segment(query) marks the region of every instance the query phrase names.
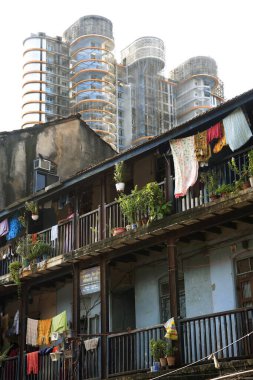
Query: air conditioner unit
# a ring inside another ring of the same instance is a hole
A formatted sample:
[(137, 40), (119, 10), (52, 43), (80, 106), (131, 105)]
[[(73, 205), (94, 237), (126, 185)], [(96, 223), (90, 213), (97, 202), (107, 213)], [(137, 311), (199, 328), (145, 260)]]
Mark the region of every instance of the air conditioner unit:
[(35, 171), (37, 169), (41, 169), (46, 171), (50, 171), (51, 169), (51, 162), (49, 160), (41, 159), (43, 158), (39, 158), (35, 160), (34, 161), (34, 167)]

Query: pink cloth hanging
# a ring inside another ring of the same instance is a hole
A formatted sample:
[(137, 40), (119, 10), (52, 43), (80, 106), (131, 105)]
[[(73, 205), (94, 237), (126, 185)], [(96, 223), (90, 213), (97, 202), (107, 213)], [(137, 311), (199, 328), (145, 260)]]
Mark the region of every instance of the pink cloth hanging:
[(7, 234), (9, 231), (8, 219), (6, 219), (1, 222), (0, 223), (0, 237), (1, 237)]
[(186, 194), (189, 187), (194, 185), (197, 180), (198, 176), (198, 162), (196, 157), (194, 141), (194, 136), (184, 138), (171, 140), (170, 144), (173, 157), (175, 172), (175, 197), (177, 198), (182, 197)]

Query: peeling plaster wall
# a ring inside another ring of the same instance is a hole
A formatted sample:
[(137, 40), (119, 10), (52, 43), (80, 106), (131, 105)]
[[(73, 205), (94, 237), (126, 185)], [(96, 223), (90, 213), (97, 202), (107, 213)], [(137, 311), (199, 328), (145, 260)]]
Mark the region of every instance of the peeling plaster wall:
[(143, 267), (136, 270), (135, 277), (135, 298), (136, 320), (136, 328), (148, 327), (160, 323), (160, 311), (159, 288), (159, 280), (167, 273), (166, 262), (162, 263), (152, 263), (152, 265), (143, 266)]
[(228, 246), (221, 249), (210, 252), (210, 271), (212, 287), (213, 309), (214, 312), (220, 312), (226, 310), (230, 310), (236, 308), (235, 276), (234, 271), (233, 261), (231, 257), (232, 255)]
[(184, 260), (183, 264), (184, 276), (185, 291), (186, 307), (186, 317), (188, 318), (211, 313), (213, 312), (213, 305), (211, 283), (210, 273), (210, 269), (209, 256), (202, 254), (200, 254), (193, 257)]
[(44, 157), (56, 163), (59, 177), (63, 180), (84, 169), (116, 154), (114, 150), (89, 128), (76, 118), (72, 118), (59, 122), (51, 123), (50, 125), (40, 126), (9, 132), (0, 133), (0, 209), (1, 209), (23, 197), (27, 196), (33, 192), (33, 161), (40, 154)]

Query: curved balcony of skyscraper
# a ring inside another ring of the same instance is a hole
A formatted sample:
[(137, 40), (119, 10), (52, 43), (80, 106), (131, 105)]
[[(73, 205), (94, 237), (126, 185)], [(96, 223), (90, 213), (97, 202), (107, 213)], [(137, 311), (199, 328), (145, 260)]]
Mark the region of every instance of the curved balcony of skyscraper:
[(124, 65), (129, 66), (144, 60), (148, 63), (149, 62), (154, 65), (154, 71), (158, 72), (164, 68), (165, 64), (165, 51), (164, 42), (160, 38), (148, 36), (149, 37), (142, 37), (136, 40), (132, 43), (126, 48), (122, 50), (121, 55), (121, 59)]

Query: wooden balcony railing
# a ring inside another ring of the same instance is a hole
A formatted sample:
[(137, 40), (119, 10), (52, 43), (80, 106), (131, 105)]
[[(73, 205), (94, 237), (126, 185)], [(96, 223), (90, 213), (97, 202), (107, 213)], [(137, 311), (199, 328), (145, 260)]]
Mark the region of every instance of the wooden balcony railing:
[(185, 319), (180, 321), (180, 330), (182, 353), (182, 360), (183, 364), (187, 364), (203, 358), (225, 347), (223, 350), (217, 353), (217, 357), (221, 359), (242, 358), (251, 356), (253, 345), (253, 337), (251, 336), (237, 342), (236, 341), (253, 330), (253, 308), (248, 309), (240, 309), (213, 314), (192, 318)]
[(115, 375), (143, 370), (149, 370), (153, 360), (150, 353), (150, 339), (161, 339), (165, 335), (165, 331), (163, 325), (159, 325), (150, 328), (134, 330), (134, 331), (127, 333), (121, 333), (108, 336), (108, 375)]
[(0, 380), (9, 380), (7, 379), (15, 380), (19, 380), (19, 368), (20, 360), (19, 356), (15, 356), (13, 357), (7, 357), (2, 363), (1, 361), (0, 370)]
[[(208, 360), (208, 356), (212, 353), (219, 351), (216, 355), (218, 359), (242, 359), (251, 357), (253, 348), (253, 335), (246, 336), (253, 331), (253, 308), (243, 308), (192, 318), (188, 318), (178, 321), (177, 325), (180, 341), (181, 361), (178, 365), (183, 365), (193, 363), (198, 360), (205, 358), (202, 363)], [(108, 377), (143, 371), (149, 371), (153, 361), (150, 351), (150, 339), (164, 339), (165, 330), (162, 324), (148, 328), (138, 329), (132, 331), (107, 335), (107, 349)], [(64, 359), (64, 354), (61, 355), (59, 360), (55, 362), (51, 361), (50, 355), (39, 355), (39, 375), (27, 375), (27, 362), (25, 353), (24, 370), (24, 380), (51, 380), (63, 378), (67, 380), (74, 378), (78, 380), (84, 379), (88, 380), (101, 378), (101, 347), (100, 342), (96, 350), (86, 351), (83, 341), (80, 345), (76, 345), (73, 351), (73, 359)], [(0, 380), (10, 379), (18, 380), (19, 357), (5, 359), (0, 367)]]
[[(104, 238), (112, 237), (112, 232), (115, 227), (125, 227), (128, 223), (125, 217), (123, 216), (118, 203), (115, 201), (108, 204), (103, 204), (96, 209), (77, 218), (76, 223), (73, 219), (58, 225), (58, 238), (51, 241), (51, 229), (41, 231), (38, 235), (46, 242), (51, 244), (52, 250), (50, 257), (61, 255), (72, 251), (73, 249), (83, 247), (87, 245), (92, 244)], [(200, 183), (198, 190), (190, 188), (185, 196), (176, 200), (173, 195), (174, 191), (174, 180), (171, 176), (167, 182), (163, 181), (159, 185), (169, 199), (173, 204), (172, 213), (177, 213), (192, 209), (206, 203), (210, 202), (209, 194), (205, 185)], [(228, 164), (231, 158), (231, 156), (224, 161), (215, 166), (212, 166), (211, 171), (217, 174), (219, 184), (224, 183), (231, 183), (239, 178), (230, 168)], [(235, 160), (240, 173), (242, 172), (244, 167), (248, 162), (248, 148), (239, 154), (234, 155)], [(8, 268), (10, 262), (18, 258), (8, 255), (9, 259), (0, 260), (0, 277), (10, 272)], [(10, 249), (7, 245), (1, 251)]]

